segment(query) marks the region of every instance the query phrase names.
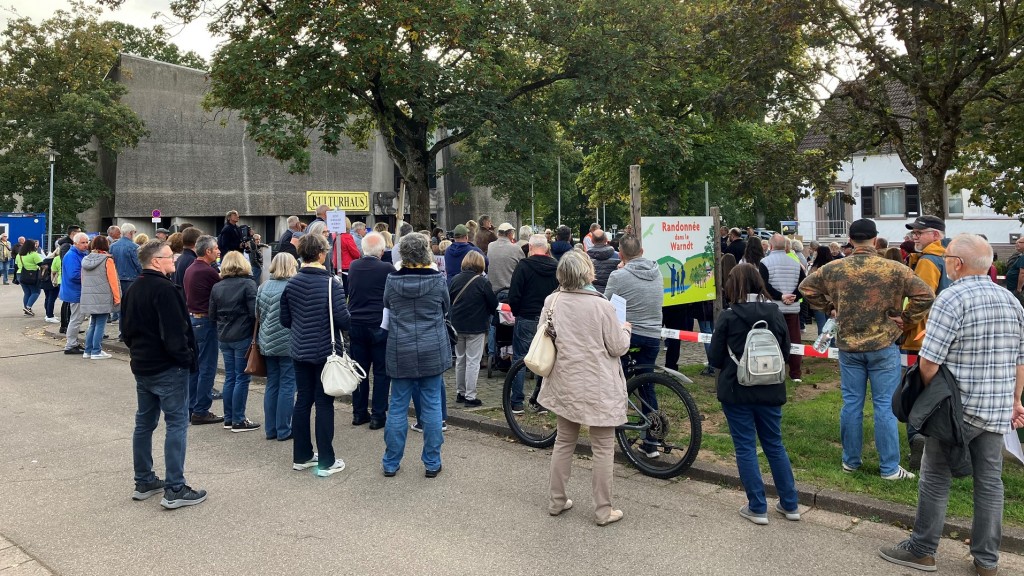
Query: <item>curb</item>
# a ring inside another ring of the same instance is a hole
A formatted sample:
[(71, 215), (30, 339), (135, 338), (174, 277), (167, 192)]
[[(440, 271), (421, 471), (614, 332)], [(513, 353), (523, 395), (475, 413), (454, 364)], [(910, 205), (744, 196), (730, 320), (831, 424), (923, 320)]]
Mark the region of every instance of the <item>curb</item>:
[[(884, 523), (895, 525), (908, 529), (914, 524), (916, 508), (906, 505), (888, 502), (867, 496), (828, 489), (798, 482), (797, 486), (799, 502), (812, 508), (863, 518), (875, 518)], [(736, 488), (743, 488), (736, 469), (709, 463), (696, 462), (681, 476), (689, 479)], [(514, 437), (505, 422), (456, 409), (449, 411), (447, 423), (480, 432), (508, 437)], [(1024, 529), (1003, 525), (1000, 551), (1024, 555)], [(947, 517), (942, 535), (948, 538), (962, 540), (971, 536), (971, 518)], [(104, 343), (105, 347), (126, 355), (128, 350), (124, 344), (112, 338)], [(585, 456), (592, 455), (590, 443), (581, 438), (576, 446), (576, 453)], [(44, 331), (46, 335), (58, 340), (66, 339), (54, 325), (48, 325)], [(767, 494), (773, 496), (777, 494), (772, 478), (768, 476), (763, 478)], [(618, 462), (628, 464), (628, 460), (617, 450), (614, 457)], [(351, 399), (345, 399), (344, 403), (349, 404)], [(218, 372), (223, 373), (223, 369), (218, 366)]]

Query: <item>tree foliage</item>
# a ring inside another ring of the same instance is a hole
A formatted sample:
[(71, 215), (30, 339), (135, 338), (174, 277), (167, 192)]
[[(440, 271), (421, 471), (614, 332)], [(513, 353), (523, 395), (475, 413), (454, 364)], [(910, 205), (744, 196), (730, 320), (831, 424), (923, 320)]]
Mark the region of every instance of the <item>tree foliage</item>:
[(141, 120), (126, 106), (118, 102), (126, 88), (105, 78), (118, 55), (118, 44), (110, 38), (104, 25), (98, 21), (98, 9), (76, 4), (71, 12), (59, 11), (37, 25), (26, 18), (12, 19), (0, 35), (0, 202), (0, 209), (13, 210), (20, 202), (25, 211), (45, 212), (48, 208), (49, 188), (49, 166), (45, 151), (51, 148), (60, 154), (55, 164), (53, 221), (55, 229), (77, 221), (77, 214), (92, 206), (108, 191), (95, 170), (99, 153), (114, 154), (128, 147), (133, 147), (146, 132)]
[(861, 71), (855, 82), (849, 82), (838, 96), (848, 101), (859, 114), (850, 114), (848, 127), (860, 133), (862, 143), (889, 145), (899, 156), (905, 168), (919, 181), (923, 211), (944, 215), (946, 173), (958, 160), (969, 127), (968, 119), (996, 103), (1019, 99), (1019, 94), (999, 93), (1003, 78), (1018, 71), (1024, 52), (1024, 8), (1018, 0), (945, 0), (937, 1), (863, 0), (854, 4), (843, 0), (829, 0), (822, 5), (821, 23), (849, 54), (849, 64)]
[(118, 51), (156, 60), (202, 70), (206, 69), (207, 63), (200, 55), (193, 51), (184, 51), (171, 41), (165, 29), (159, 25), (149, 28), (142, 28), (126, 23), (114, 21), (102, 22), (102, 27), (108, 37), (116, 42)]

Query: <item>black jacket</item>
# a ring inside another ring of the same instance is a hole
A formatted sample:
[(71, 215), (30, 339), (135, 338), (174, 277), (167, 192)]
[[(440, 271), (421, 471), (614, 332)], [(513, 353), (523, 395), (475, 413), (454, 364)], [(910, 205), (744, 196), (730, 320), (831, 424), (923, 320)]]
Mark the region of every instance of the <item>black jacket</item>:
[(252, 339), (256, 314), (255, 308), (257, 289), (255, 281), (249, 277), (228, 277), (215, 284), (211, 291), (209, 309), (210, 317), (216, 321), (219, 341), (224, 342), (235, 342), (248, 339)]
[(923, 435), (938, 441), (954, 477), (962, 477), (971, 475), (973, 470), (968, 447), (964, 441), (962, 401), (955, 377), (946, 366), (941, 365), (937, 373), (927, 387), (923, 386), (918, 365), (914, 364), (907, 372), (893, 396), (892, 409), (897, 419), (913, 426)]
[(384, 306), (383, 297), (388, 275), (396, 271), (394, 266), (372, 256), (364, 256), (352, 262), (349, 271), (349, 296), (348, 306), (352, 324), (367, 325), (377, 329), (382, 324), (382, 313)]
[[(449, 294), (452, 306), (449, 312), (450, 321), (459, 334), (477, 334), (487, 332), (498, 305), (498, 301), (486, 278), (474, 272), (466, 270), (461, 272), (453, 278), (449, 288)], [(477, 278), (463, 291), (463, 289), (473, 278)]]
[(175, 264), (175, 272), (173, 276), (173, 282), (178, 286), (184, 286), (184, 278), (187, 268), (198, 258), (193, 248), (184, 248), (182, 253)]
[(744, 255), (746, 247), (746, 242), (741, 239), (736, 239), (728, 244), (728, 245), (723, 252), (731, 254), (735, 257), (737, 264), (741, 261)]
[(520, 261), (512, 275), (508, 296), (508, 302), (512, 312), (515, 316), (530, 320), (538, 320), (543, 307), (545, 298), (558, 288), (558, 282), (555, 276), (557, 262), (554, 258), (544, 255), (533, 255)]
[(219, 248), (223, 256), (231, 250), (242, 251), (242, 245), (243, 239), (240, 227), (234, 224), (226, 223), (222, 229), (217, 239)]
[(617, 269), (621, 260), (617, 256), (613, 247), (606, 244), (596, 245), (586, 252), (593, 262), (595, 269), (595, 278), (592, 284), (599, 293), (604, 293), (610, 274)]
[[(303, 266), (288, 282), (281, 297), (280, 320), (282, 326), (291, 330), (291, 356), (293, 360), (310, 363), (323, 363), (331, 353), (330, 322), (328, 315), (328, 287), (332, 289), (330, 302), (333, 306), (332, 310), (336, 332), (347, 331), (350, 326), (350, 315), (346, 305), (346, 296), (341, 282), (332, 276), (326, 269), (313, 266)], [(341, 340), (336, 336), (335, 351), (339, 353), (343, 350)], [(333, 279), (328, 286), (328, 278)]]
[(752, 404), (778, 406), (786, 403), (786, 387), (784, 382), (776, 385), (742, 386), (737, 382), (737, 366), (728, 353), (730, 349), (737, 358), (741, 358), (744, 350), (747, 335), (754, 323), (760, 320), (766, 321), (770, 331), (776, 336), (784, 358), (788, 360), (790, 348), (789, 334), (786, 322), (779, 308), (773, 302), (739, 302), (731, 305), (730, 309), (722, 311), (713, 332), (709, 355), (711, 366), (720, 370), (717, 381), (717, 397), (720, 402), (732, 404)]
[(174, 285), (170, 279), (156, 271), (144, 269), (141, 275), (122, 297), (120, 327), (124, 341), (130, 352), (132, 373), (138, 375), (153, 375), (175, 367), (183, 367), (195, 372), (196, 346), (182, 288)]

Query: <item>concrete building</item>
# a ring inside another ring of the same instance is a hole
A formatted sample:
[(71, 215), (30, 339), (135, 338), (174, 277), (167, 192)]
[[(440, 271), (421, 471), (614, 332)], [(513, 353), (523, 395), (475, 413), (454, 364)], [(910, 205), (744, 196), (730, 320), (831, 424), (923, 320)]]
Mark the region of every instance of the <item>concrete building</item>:
[[(228, 210), (238, 210), (243, 222), (268, 239), (276, 239), (284, 230), (288, 215), (312, 216), (313, 209), (307, 205), (307, 192), (347, 193), (327, 195), (348, 200), (350, 218), (371, 224), (383, 220), (394, 225), (395, 200), (400, 182), (397, 168), (388, 156), (379, 134), (363, 151), (347, 142), (335, 157), (312, 147), (310, 169), (306, 174), (289, 174), (287, 164), (257, 153), (255, 144), (244, 135), (245, 124), (231, 111), (204, 111), (200, 103), (210, 84), (206, 72), (125, 54), (121, 55), (108, 76), (129, 88), (122, 101), (137, 113), (151, 133), (134, 148), (113, 157), (101, 156), (98, 169), (114, 196), (81, 215), (88, 230), (105, 230), (108, 225), (132, 222), (143, 232), (188, 222), (216, 235)], [(498, 222), (515, 216), (504, 213), (504, 202), (493, 199), (487, 189), (470, 188), (453, 172), (438, 180), (431, 192), (431, 212), (437, 222), (446, 229), (486, 212)], [(470, 191), (470, 201), (455, 207), (445, 200), (460, 188)], [(151, 222), (153, 210), (160, 210), (160, 223)], [(442, 165), (450, 157), (446, 150), (439, 160)]]

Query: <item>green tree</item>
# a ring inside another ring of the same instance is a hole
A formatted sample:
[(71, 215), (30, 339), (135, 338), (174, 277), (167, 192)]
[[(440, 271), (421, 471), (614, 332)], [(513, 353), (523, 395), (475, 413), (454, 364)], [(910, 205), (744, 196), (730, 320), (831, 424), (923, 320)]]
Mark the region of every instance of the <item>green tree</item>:
[(60, 154), (55, 166), (53, 223), (55, 229), (77, 222), (77, 214), (94, 205), (101, 196), (110, 193), (94, 168), (99, 154), (114, 155), (125, 148), (133, 147), (146, 132), (142, 122), (128, 107), (117, 102), (127, 89), (105, 78), (118, 54), (117, 46), (97, 18), (100, 10), (75, 3), (72, 12), (58, 11), (38, 25), (25, 18), (12, 19), (0, 35), (0, 208), (11, 211), (20, 203), (25, 211), (45, 212), (48, 208), (49, 186), (49, 167), (44, 152), (51, 148)]
[[(643, 72), (644, 61), (657, 57), (660, 26), (671, 20), (676, 4), (668, 0), (608, 2), (585, 0), (525, 0), (520, 2), (447, 0), (376, 0), (282, 0), (271, 5), (233, 0), (211, 3), (195, 0), (179, 0), (171, 5), (175, 14), (187, 22), (203, 14), (211, 17), (210, 32), (229, 38), (212, 59), (209, 106), (236, 109), (261, 152), (288, 162), (294, 172), (308, 169), (310, 145), (317, 139), (321, 149), (336, 154), (344, 136), (363, 144), (375, 128), (382, 134), (386, 147), (408, 185), (413, 225), (421, 228), (429, 225), (428, 167), (439, 151), (464, 139), (488, 121), (500, 126), (520, 98), (568, 80), (596, 94), (622, 90)], [(624, 52), (618, 46), (627, 41), (634, 49)], [(434, 138), (438, 128), (446, 129), (444, 138)], [(118, 5), (123, 0), (107, 0), (107, 4)]]
[(847, 128), (859, 132), (862, 144), (885, 144), (897, 153), (907, 171), (919, 182), (922, 207), (925, 213), (945, 214), (945, 177), (963, 149), (967, 119), (977, 112), (971, 110), (991, 106), (1003, 97), (996, 90), (1005, 76), (1018, 72), (1024, 52), (1024, 8), (1018, 0), (954, 0), (932, 1), (873, 0), (851, 3), (841, 0), (829, 0), (822, 4), (822, 22), (848, 51), (849, 63), (861, 71), (854, 82), (847, 83), (837, 97), (845, 100), (857, 114), (847, 114)]
[(108, 21), (101, 24), (106, 35), (117, 42), (118, 51), (173, 64), (180, 65), (205, 71), (207, 65), (204, 59), (194, 51), (183, 51), (175, 44), (171, 42), (165, 29), (159, 25), (149, 28), (140, 28), (130, 24), (114, 21)]

